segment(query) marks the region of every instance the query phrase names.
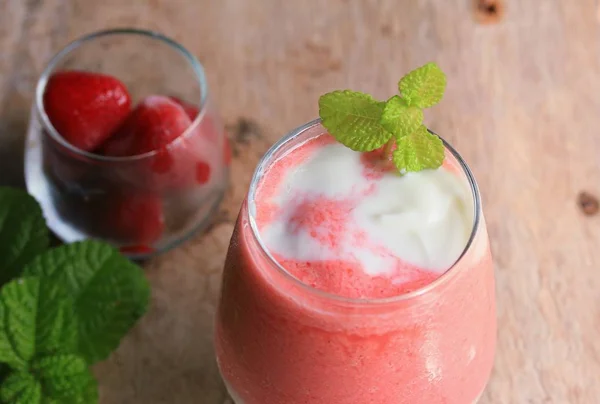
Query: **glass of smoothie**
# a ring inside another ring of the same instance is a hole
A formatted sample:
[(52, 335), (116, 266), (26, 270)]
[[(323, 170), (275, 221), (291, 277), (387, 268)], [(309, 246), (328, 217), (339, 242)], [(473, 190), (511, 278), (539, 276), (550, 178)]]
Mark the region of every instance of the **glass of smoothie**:
[(479, 192), (473, 175), (458, 153), (444, 141), (443, 163), (439, 168), (401, 174), (380, 158), (385, 148), (366, 153), (356, 152), (337, 142), (318, 119), (291, 131), (268, 151), (259, 163), (237, 221), (225, 264), (221, 297), (216, 318), (215, 343), (218, 364), (227, 387), (236, 404), (475, 404), (484, 390), (492, 369), (496, 339), (496, 323), (493, 267)]

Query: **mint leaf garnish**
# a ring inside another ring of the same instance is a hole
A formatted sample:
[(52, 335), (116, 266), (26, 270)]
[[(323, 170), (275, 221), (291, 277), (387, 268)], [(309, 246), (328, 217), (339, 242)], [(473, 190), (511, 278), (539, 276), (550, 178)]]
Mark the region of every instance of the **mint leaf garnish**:
[(146, 312), (150, 291), (148, 282), (140, 268), (125, 258), (109, 245), (98, 241), (85, 241), (59, 247), (38, 256), (25, 267), (24, 274), (28, 276), (38, 276), (63, 286), (68, 294), (74, 301), (75, 313), (79, 326), (79, 346), (77, 352), (90, 364), (106, 359), (118, 346), (121, 340), (141, 316)]
[(386, 103), (375, 100), (368, 94), (347, 90), (330, 92), (320, 97), (319, 102), (319, 111), (323, 126), (341, 143), (355, 151), (371, 151), (383, 146), (393, 135), (381, 125), (381, 117)]
[(392, 157), (395, 164), (402, 172), (418, 171), (429, 168), (439, 168), (443, 162), (445, 156), (443, 144), (439, 137), (429, 132), (425, 126), (421, 125), (418, 129), (411, 134), (397, 140), (397, 148), (393, 153)]
[(48, 248), (48, 231), (40, 207), (34, 198), (23, 191), (11, 188), (0, 187), (0, 286), (18, 275), (25, 264), (31, 260), (34, 256)]
[(388, 100), (385, 106), (381, 120), (382, 125), (397, 138), (409, 135), (415, 131), (422, 123), (423, 119), (423, 111), (416, 107), (409, 106), (406, 101), (398, 96), (394, 96)]
[(319, 98), (319, 111), (322, 124), (337, 141), (353, 150), (363, 152), (371, 151), (386, 145), (383, 149), (382, 158), (387, 161), (395, 143), (398, 145), (391, 158), (401, 172), (414, 171), (439, 168), (444, 161), (444, 145), (438, 137), (428, 132), (423, 125), (423, 109), (436, 104), (442, 99), (446, 84), (446, 76), (435, 63), (429, 63), (412, 71), (402, 78), (398, 85), (401, 95), (392, 96), (387, 102), (377, 101), (367, 94), (347, 90), (328, 93)]
[(29, 370), (21, 370), (11, 373), (0, 386), (0, 399), (5, 403), (21, 403), (34, 404), (38, 403), (85, 404), (97, 403), (98, 397), (96, 383), (85, 361), (81, 358), (71, 354), (59, 354), (42, 357), (33, 361)]
[(434, 63), (429, 63), (412, 71), (401, 79), (398, 86), (400, 92), (409, 105), (421, 108), (428, 108), (440, 102), (443, 96), (446, 86), (446, 77), (442, 70)]
[(0, 291), (0, 360), (15, 369), (24, 369), (28, 367), (29, 361), (37, 355), (62, 351), (75, 350), (77, 342), (77, 329), (74, 316), (73, 302), (59, 286), (36, 277), (29, 277), (15, 280), (8, 283)]

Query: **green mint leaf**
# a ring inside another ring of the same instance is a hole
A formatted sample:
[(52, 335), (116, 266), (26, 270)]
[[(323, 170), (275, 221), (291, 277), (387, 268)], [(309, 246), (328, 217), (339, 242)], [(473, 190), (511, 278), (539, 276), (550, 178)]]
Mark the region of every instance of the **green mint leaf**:
[(93, 404), (98, 402), (98, 395), (96, 382), (84, 359), (72, 354), (61, 354), (42, 357), (33, 361), (29, 370), (21, 370), (11, 373), (0, 386), (0, 398), (3, 403), (44, 404)]
[(24, 265), (28, 263), (33, 257), (47, 248), (49, 243), (48, 232), (40, 207), (36, 200), (24, 191), (0, 186), (0, 286), (19, 275)]
[(381, 123), (383, 127), (397, 138), (409, 135), (415, 131), (423, 122), (423, 111), (417, 107), (409, 106), (405, 100), (396, 95), (389, 99), (386, 103), (381, 119)]
[(112, 247), (102, 242), (90, 240), (61, 246), (47, 251), (30, 262), (24, 270), (24, 274), (38, 276), (49, 279), (63, 286), (74, 301), (75, 311), (79, 326), (79, 346), (77, 352), (91, 364), (107, 358), (118, 346), (121, 340), (129, 330), (146, 311), (150, 293), (148, 281), (140, 268), (128, 260)]
[(381, 125), (381, 118), (386, 103), (378, 101), (367, 94), (348, 90), (331, 92), (319, 97), (319, 113), (324, 127), (341, 143), (355, 151), (371, 151), (383, 146), (393, 135)]
[(35, 360), (31, 365), (31, 371), (41, 382), (43, 396), (66, 404), (90, 404), (97, 401), (97, 387), (95, 379), (91, 373), (85, 360), (78, 356), (71, 354), (61, 354), (42, 357)]
[(58, 285), (36, 277), (29, 277), (15, 280), (8, 283), (0, 291), (0, 361), (6, 363), (14, 369), (25, 369), (32, 358), (37, 355), (63, 351), (75, 350), (77, 346), (77, 327), (75, 321), (73, 302)]
[(440, 167), (444, 161), (445, 153), (443, 143), (439, 137), (430, 133), (424, 125), (421, 125), (416, 131), (409, 135), (401, 138), (397, 140), (397, 147), (392, 156), (394, 163), (401, 172), (419, 171), (425, 169), (435, 169)]
[(80, 397), (79, 397), (70, 404), (94, 404), (98, 403), (99, 399), (99, 394), (97, 381), (92, 373), (89, 374), (89, 379), (85, 388), (82, 392)]
[(397, 86), (403, 97), (407, 101), (409, 105), (421, 108), (428, 108), (440, 102), (443, 96), (446, 86), (446, 77), (442, 70), (434, 63), (429, 63), (412, 71), (402, 78)]
[(42, 404), (42, 390), (41, 383), (31, 374), (27, 371), (17, 371), (12, 373), (5, 379), (0, 387), (0, 399), (2, 403), (13, 404)]

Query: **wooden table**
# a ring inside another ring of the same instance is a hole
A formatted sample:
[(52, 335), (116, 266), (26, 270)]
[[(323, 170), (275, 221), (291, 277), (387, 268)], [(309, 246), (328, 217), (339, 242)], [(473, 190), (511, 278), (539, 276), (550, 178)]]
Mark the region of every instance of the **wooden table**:
[[(446, 99), (426, 115), (427, 124), (454, 144), (472, 167), (480, 183), (496, 266), (498, 298), (499, 341), (495, 370), (482, 402), (486, 404), (599, 403), (600, 399), (600, 215), (594, 215), (594, 195), (600, 195), (600, 8), (595, 0), (489, 1), (477, 8), (470, 0), (416, 0), (242, 1), (159, 0), (137, 1), (0, 0), (0, 184), (22, 185), (22, 160), (23, 142), (35, 80), (50, 56), (68, 41), (93, 30), (118, 26), (133, 26), (160, 30), (185, 44), (203, 63), (234, 142), (233, 184), (220, 216), (208, 233), (146, 265), (154, 288), (151, 310), (111, 359), (97, 367), (103, 403), (186, 403), (221, 404), (227, 401), (212, 354), (211, 331), (222, 263), (235, 216), (245, 192), (252, 169), (267, 146), (290, 129), (317, 116), (317, 96), (326, 91), (344, 87), (367, 91), (382, 99), (394, 91), (398, 77), (416, 65), (435, 59), (450, 76)], [(591, 193), (584, 214), (577, 197), (582, 190)]]

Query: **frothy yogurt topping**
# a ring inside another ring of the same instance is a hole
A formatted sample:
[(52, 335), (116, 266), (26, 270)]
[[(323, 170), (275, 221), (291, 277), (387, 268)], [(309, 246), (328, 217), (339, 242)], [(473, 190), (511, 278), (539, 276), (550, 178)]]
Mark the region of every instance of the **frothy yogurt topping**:
[(352, 263), (370, 277), (389, 277), (393, 284), (403, 283), (411, 268), (441, 274), (455, 262), (467, 244), (473, 225), (473, 207), (471, 190), (459, 170), (447, 164), (436, 170), (427, 170), (400, 176), (396, 171), (379, 169), (368, 160), (368, 155), (355, 152), (336, 142), (329, 135), (322, 135), (301, 145), (271, 165), (259, 186), (256, 197), (256, 219), (261, 238), (266, 246), (279, 260), (308, 264), (331, 261)]

